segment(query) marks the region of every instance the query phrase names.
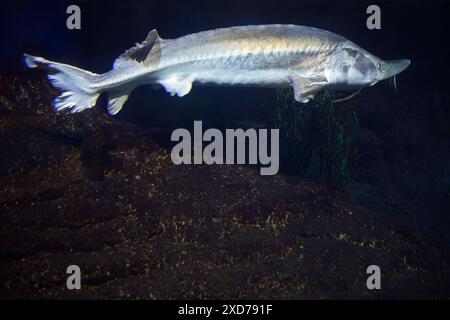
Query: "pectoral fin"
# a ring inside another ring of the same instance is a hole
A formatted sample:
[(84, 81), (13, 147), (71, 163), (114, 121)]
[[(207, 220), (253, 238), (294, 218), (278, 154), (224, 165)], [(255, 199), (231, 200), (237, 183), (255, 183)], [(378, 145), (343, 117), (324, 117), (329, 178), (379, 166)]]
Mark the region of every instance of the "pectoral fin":
[(296, 76), (291, 78), (292, 85), (294, 92), (294, 99), (299, 102), (303, 103), (307, 103), (311, 99), (321, 90), (327, 85), (327, 81), (323, 80), (311, 80), (304, 77)]

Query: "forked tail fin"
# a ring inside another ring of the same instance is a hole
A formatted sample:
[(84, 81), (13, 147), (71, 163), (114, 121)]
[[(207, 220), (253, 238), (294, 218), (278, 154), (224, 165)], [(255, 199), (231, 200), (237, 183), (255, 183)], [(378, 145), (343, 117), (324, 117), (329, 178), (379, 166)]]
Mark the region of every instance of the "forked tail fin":
[(73, 114), (93, 107), (98, 99), (100, 93), (95, 89), (94, 85), (99, 75), (91, 72), (68, 65), (50, 61), (40, 57), (35, 57), (24, 53), (25, 64), (30, 68), (41, 68), (48, 71), (48, 78), (53, 86), (61, 90), (62, 94), (55, 99), (54, 107), (58, 111), (66, 109), (70, 109)]

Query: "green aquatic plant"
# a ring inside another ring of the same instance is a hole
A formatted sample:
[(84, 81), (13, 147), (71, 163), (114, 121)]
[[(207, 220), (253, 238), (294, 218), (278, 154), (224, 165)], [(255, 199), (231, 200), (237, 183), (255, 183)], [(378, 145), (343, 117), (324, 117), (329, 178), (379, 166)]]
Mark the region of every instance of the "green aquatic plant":
[(349, 192), (352, 175), (352, 166), (355, 160), (356, 150), (356, 141), (358, 133), (358, 117), (354, 108), (335, 107), (332, 97), (326, 91), (317, 95), (314, 100), (302, 105), (294, 101), (291, 90), (277, 90), (277, 105), (275, 115), (275, 127), (280, 129), (280, 170), (286, 174), (297, 175), (331, 181), (336, 184), (344, 191)]

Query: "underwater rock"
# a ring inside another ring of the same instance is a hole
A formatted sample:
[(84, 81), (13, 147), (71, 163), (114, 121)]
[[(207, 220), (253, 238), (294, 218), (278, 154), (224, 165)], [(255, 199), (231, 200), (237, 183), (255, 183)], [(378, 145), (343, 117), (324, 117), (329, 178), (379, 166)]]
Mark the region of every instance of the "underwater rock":
[[(170, 159), (170, 151), (160, 146), (149, 130), (108, 117), (101, 107), (74, 115), (53, 112), (52, 101), (57, 94), (48, 84), (43, 74), (36, 72), (0, 76), (0, 230), (0, 299), (33, 298), (111, 299), (118, 298), (163, 299), (224, 298), (273, 299), (322, 298), (442, 298), (450, 295), (449, 255), (442, 243), (423, 227), (401, 217), (394, 217), (356, 205), (329, 183), (279, 175), (272, 177), (260, 176), (256, 169), (244, 166), (224, 165), (174, 166)], [(66, 290), (66, 268), (74, 263), (81, 267), (83, 289), (74, 291)], [(377, 264), (382, 270), (382, 290), (369, 291), (366, 286), (367, 266)]]

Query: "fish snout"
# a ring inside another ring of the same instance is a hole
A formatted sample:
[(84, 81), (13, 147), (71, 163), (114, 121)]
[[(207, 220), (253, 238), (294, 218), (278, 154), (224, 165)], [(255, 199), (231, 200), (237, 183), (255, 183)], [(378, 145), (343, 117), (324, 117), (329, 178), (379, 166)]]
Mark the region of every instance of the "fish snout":
[(399, 60), (392, 60), (381, 63), (380, 68), (380, 73), (379, 80), (384, 80), (392, 77), (395, 76), (403, 71), (410, 65), (411, 61), (407, 59), (401, 59)]

